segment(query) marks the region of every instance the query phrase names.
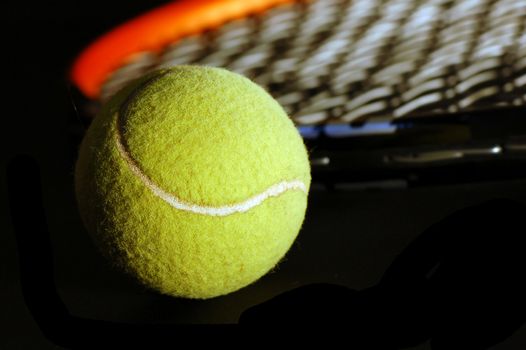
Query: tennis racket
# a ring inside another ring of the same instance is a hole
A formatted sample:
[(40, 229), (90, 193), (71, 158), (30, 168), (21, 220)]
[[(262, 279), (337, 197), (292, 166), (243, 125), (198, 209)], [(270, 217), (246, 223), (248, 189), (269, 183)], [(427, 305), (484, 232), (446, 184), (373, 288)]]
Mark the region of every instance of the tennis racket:
[(268, 90), (281, 104), (295, 123), (309, 148), (314, 182), (344, 188), (395, 187), (508, 179), (526, 176), (526, 27), (526, 1), (508, 0), (321, 0), (303, 1), (281, 0), (184, 0), (166, 4), (127, 22), (98, 38), (77, 57), (70, 70), (70, 80), (80, 96), (75, 102), (83, 120), (89, 123), (101, 105), (127, 83), (154, 69), (184, 64), (218, 66), (243, 74)]

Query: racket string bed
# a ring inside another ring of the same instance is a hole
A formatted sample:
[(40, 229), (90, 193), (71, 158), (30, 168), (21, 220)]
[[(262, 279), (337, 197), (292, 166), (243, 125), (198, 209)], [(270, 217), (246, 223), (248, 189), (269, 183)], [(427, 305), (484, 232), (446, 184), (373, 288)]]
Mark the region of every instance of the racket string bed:
[(334, 122), (361, 122), (372, 118), (388, 120), (407, 117), (513, 105), (520, 106), (526, 104), (526, 1), (509, 0), (319, 0), (281, 5), (260, 14), (230, 22), (218, 28), (182, 39), (169, 45), (161, 52), (145, 52), (134, 55), (108, 78), (102, 88), (101, 101), (106, 100), (129, 81), (153, 69), (183, 64), (197, 64), (223, 67), (244, 74), (266, 88), (284, 107), (296, 124), (304, 125)]

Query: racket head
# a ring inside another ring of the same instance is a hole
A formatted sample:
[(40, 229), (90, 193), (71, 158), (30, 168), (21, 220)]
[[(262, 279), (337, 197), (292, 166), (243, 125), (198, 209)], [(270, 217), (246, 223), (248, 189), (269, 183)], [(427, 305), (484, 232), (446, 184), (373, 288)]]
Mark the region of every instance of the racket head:
[(451, 0), (402, 1), (336, 0), (312, 1), (262, 0), (247, 2), (240, 0), (186, 0), (167, 4), (129, 21), (100, 37), (84, 50), (73, 63), (70, 76), (73, 83), (89, 100), (103, 102), (129, 81), (153, 69), (180, 64), (195, 64), (219, 66), (244, 74), (269, 90), (285, 108), (297, 124), (354, 123), (379, 119), (395, 120), (417, 116), (449, 115), (457, 112), (524, 105), (526, 96), (526, 34), (522, 20), (526, 15), (526, 6), (506, 0), (455, 1)]
[[(281, 104), (298, 127), (312, 153), (314, 174), (324, 174), (325, 179), (349, 179), (360, 172), (360, 179), (391, 176), (413, 177), (415, 171), (431, 165), (448, 165), (453, 161), (501, 156), (511, 137), (515, 153), (522, 148), (526, 128), (522, 117), (526, 96), (526, 33), (523, 20), (526, 16), (526, 5), (509, 0), (359, 0), (259, 1), (236, 8), (242, 1), (186, 0), (168, 4), (121, 25), (98, 39), (78, 56), (71, 70), (72, 81), (84, 99), (79, 109), (86, 123), (90, 122), (101, 104), (129, 82), (154, 69), (181, 64), (220, 66), (247, 76), (268, 90)], [(117, 47), (121, 35), (129, 40), (116, 57), (106, 51)], [(78, 73), (83, 66), (100, 68), (100, 74), (85, 73), (86, 81)], [(492, 169), (476, 172), (497, 175), (499, 167), (490, 162), (485, 162)], [(98, 57), (99, 63), (92, 63), (85, 57)], [(184, 16), (193, 30), (181, 24)], [(333, 167), (338, 173), (344, 168), (343, 175), (333, 174)], [(208, 10), (215, 15), (200, 16)], [(459, 152), (470, 157), (456, 157)], [(504, 172), (517, 168), (515, 164)]]

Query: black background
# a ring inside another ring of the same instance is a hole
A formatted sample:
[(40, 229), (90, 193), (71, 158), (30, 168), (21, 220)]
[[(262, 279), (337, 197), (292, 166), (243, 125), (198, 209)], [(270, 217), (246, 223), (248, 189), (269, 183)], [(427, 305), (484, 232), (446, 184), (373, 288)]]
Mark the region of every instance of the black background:
[[(2, 95), (1, 146), (2, 153), (1, 194), (7, 193), (5, 169), (9, 161), (17, 154), (31, 154), (37, 161), (41, 170), (44, 206), (51, 235), (58, 291), (72, 314), (89, 318), (119, 321), (194, 323), (235, 323), (242, 311), (287, 290), (313, 282), (327, 282), (344, 285), (359, 290), (374, 285), (395, 257), (414, 238), (430, 225), (456, 210), (497, 197), (515, 198), (526, 202), (526, 180), (389, 191), (344, 191), (328, 192), (314, 185), (304, 228), (288, 256), (277, 270), (250, 286), (230, 295), (206, 301), (188, 301), (161, 296), (142, 288), (112, 269), (97, 252), (80, 223), (73, 194), (73, 167), (78, 140), (75, 136), (75, 120), (66, 75), (69, 64), (82, 47), (102, 32), (164, 1), (95, 1), (50, 2), (23, 2), (9, 3), (2, 10), (3, 41), (2, 60)], [(39, 349), (56, 348), (43, 335), (26, 307), (20, 290), (18, 257), (7, 197), (2, 195), (1, 205), (0, 258), (0, 349)], [(526, 349), (525, 328), (494, 349)], [(427, 349), (425, 343), (417, 349)]]

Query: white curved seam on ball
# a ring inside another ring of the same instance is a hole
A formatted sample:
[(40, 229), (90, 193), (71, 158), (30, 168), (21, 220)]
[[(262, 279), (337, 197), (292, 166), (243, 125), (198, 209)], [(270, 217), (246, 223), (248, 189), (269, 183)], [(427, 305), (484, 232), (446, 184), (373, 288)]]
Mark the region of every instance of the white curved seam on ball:
[(122, 141), (122, 137), (118, 124), (115, 133), (117, 147), (120, 154), (131, 170), (154, 194), (175, 208), (200, 214), (212, 216), (225, 216), (237, 213), (243, 213), (259, 205), (271, 197), (276, 197), (290, 190), (299, 190), (307, 193), (307, 189), (304, 183), (300, 180), (282, 181), (271, 186), (264, 191), (244, 201), (235, 204), (216, 207), (208, 206), (201, 206), (196, 204), (186, 203), (175, 196), (165, 191), (155, 184), (148, 176), (144, 174), (124, 146)]

